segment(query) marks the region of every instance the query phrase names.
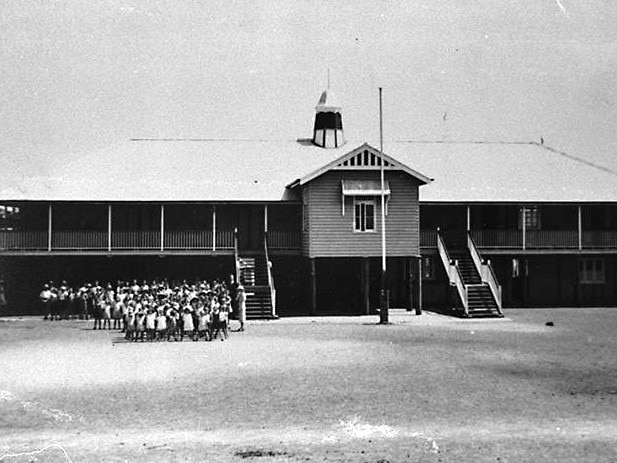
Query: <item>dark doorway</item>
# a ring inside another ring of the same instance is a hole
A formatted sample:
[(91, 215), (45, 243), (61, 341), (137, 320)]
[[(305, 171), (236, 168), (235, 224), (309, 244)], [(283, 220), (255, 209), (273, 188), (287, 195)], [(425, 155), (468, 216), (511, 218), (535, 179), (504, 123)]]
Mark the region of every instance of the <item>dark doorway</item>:
[(250, 206), (240, 206), (238, 209), (237, 221), (238, 235), (238, 245), (241, 250), (260, 250), (263, 246), (262, 240), (264, 227), (264, 216), (263, 207), (248, 205)]

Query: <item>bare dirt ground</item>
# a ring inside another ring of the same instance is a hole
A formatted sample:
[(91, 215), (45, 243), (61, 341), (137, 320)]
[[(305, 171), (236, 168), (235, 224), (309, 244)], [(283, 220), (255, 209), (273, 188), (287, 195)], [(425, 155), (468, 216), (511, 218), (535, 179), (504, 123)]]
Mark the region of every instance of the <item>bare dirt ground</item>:
[[(507, 319), (461, 320), (428, 313), (418, 317), (397, 311), (390, 326), (376, 326), (376, 317), (296, 318), (251, 323), (245, 333), (233, 333), (227, 342), (124, 343), (116, 331), (92, 331), (90, 321), (47, 322), (37, 318), (0, 318), (0, 462), (10, 462), (274, 462), (432, 462), (617, 461), (617, 309), (543, 310), (507, 310)], [(50, 447), (41, 453), (18, 456), (12, 455)]]

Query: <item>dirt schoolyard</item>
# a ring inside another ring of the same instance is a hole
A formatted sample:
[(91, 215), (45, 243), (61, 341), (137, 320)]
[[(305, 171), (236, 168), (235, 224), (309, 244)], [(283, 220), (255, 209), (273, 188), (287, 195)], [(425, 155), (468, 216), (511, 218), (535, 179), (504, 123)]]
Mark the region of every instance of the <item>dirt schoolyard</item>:
[(293, 318), (250, 323), (245, 333), (232, 333), (228, 341), (125, 343), (116, 331), (93, 331), (89, 321), (48, 322), (38, 318), (0, 318), (0, 462), (9, 462), (283, 462), (432, 462), (617, 461), (617, 309), (545, 309), (537, 310), (507, 310), (507, 319), (461, 320), (429, 313), (419, 316), (396, 311), (389, 326), (376, 326), (376, 317)]

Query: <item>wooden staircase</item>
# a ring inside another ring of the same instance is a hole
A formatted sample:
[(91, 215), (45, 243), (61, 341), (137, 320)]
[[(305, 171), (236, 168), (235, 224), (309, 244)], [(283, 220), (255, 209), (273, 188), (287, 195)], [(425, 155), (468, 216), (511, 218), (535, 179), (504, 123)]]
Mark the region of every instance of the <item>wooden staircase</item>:
[(481, 278), (469, 251), (466, 249), (456, 249), (448, 248), (451, 259), (457, 262), (463, 281), (464, 285), (473, 285), (482, 284)]
[[(480, 257), (472, 242), (469, 241), (465, 232), (449, 232), (441, 235), (444, 244), (448, 255), (462, 281), (466, 295), (467, 309), (464, 316), (472, 318), (489, 317), (502, 317), (501, 309), (488, 282), (484, 280), (480, 272), (483, 271), (493, 270), (480, 268), (472, 255), (472, 251), (476, 253), (476, 260)], [(486, 268), (486, 264), (482, 263), (481, 266)], [(450, 272), (450, 268), (445, 269)]]
[(246, 302), (246, 315), (247, 319), (267, 319), (276, 318), (273, 309), (272, 293), (268, 281), (268, 269), (266, 256), (261, 254), (246, 255), (238, 256), (239, 279), (240, 283), (244, 286), (247, 297)]

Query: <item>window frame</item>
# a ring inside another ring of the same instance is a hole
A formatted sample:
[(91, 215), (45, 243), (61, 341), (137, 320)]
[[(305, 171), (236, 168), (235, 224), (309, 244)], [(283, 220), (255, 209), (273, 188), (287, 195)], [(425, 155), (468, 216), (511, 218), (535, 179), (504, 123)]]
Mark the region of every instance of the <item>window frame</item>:
[[(377, 233), (376, 220), (376, 202), (374, 198), (359, 197), (354, 197), (353, 206), (353, 223), (352, 221), (353, 232), (362, 234), (367, 233)], [(357, 206), (361, 206), (364, 210), (364, 216), (363, 221), (360, 225), (360, 229), (357, 228)], [(372, 206), (372, 223), (373, 227), (369, 229), (367, 226), (367, 221), (366, 206), (368, 205)]]
[(422, 280), (427, 281), (431, 281), (436, 279), (435, 270), (435, 255), (426, 255), (421, 257), (421, 276)]
[(542, 215), (540, 206), (534, 205), (528, 206), (522, 206), (519, 211), (518, 218), (518, 229), (522, 231), (524, 227), (528, 231), (534, 231), (542, 229)]
[[(594, 258), (581, 258), (579, 262), (579, 283), (584, 285), (597, 284), (606, 284), (606, 263), (604, 258), (592, 257)], [(591, 264), (591, 268), (588, 270), (588, 264)]]

